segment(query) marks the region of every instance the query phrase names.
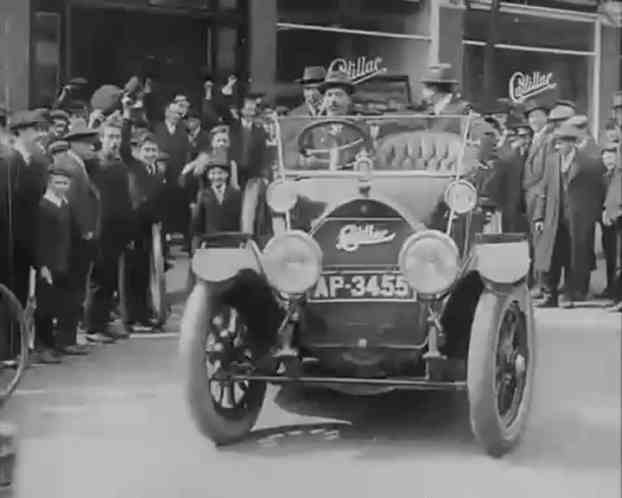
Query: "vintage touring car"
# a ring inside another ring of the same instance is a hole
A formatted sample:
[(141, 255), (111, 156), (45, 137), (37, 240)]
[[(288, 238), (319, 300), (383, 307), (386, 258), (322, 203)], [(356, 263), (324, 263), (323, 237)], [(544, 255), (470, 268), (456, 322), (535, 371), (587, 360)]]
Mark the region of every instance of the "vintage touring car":
[(472, 430), (489, 455), (501, 456), (516, 444), (526, 424), (534, 366), (534, 320), (526, 279), (530, 265), (525, 234), (490, 233), (484, 211), (489, 208), (481, 191), (487, 163), (475, 134), (472, 116), (391, 115), (372, 117), (306, 118), (277, 118), (278, 169), (266, 195), (272, 217), (273, 235), (265, 245), (251, 234), (227, 233), (206, 238), (193, 257), (192, 268), (198, 280), (187, 302), (182, 327), (180, 350), (186, 367), (186, 391), (191, 413), (200, 430), (219, 445), (242, 439), (252, 428), (260, 411), (268, 384), (296, 383), (319, 385), (362, 396), (394, 390), (467, 390)]

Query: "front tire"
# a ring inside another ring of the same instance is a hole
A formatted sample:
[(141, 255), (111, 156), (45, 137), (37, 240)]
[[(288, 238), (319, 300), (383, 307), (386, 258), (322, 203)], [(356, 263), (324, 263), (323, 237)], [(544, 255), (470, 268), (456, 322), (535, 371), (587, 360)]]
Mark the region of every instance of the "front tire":
[[(185, 393), (191, 416), (200, 431), (218, 445), (228, 444), (241, 439), (250, 432), (258, 417), (265, 397), (266, 382), (248, 381), (241, 385), (213, 379), (210, 370), (210, 354), (207, 350), (211, 339), (215, 334), (213, 323), (220, 314), (220, 308), (217, 285), (198, 281), (188, 299), (181, 325), (180, 351), (185, 370)], [(236, 386), (243, 392), (236, 406)], [(223, 403), (225, 398), (232, 402), (233, 407), (225, 407)], [(219, 394), (213, 393), (220, 388)], [(222, 367), (226, 370), (226, 364)]]
[(474, 316), (469, 347), (467, 381), (470, 409), (471, 427), (477, 440), (491, 456), (500, 457), (512, 449), (518, 442), (525, 428), (531, 399), (535, 361), (534, 349), (534, 323), (532, 302), (525, 284), (511, 290), (509, 294), (498, 294), (486, 289), (481, 295)]

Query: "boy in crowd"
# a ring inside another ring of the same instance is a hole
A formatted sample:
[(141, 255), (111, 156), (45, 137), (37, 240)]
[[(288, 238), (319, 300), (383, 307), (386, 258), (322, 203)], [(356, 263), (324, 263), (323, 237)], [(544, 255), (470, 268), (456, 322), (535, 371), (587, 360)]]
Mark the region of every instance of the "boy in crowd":
[(206, 169), (207, 185), (199, 192), (196, 216), (193, 223), (193, 234), (208, 235), (212, 233), (228, 231), (239, 231), (240, 227), (241, 206), (242, 200), (240, 191), (229, 184), (231, 164), (223, 150), (219, 149), (211, 153)]
[(622, 167), (620, 155), (620, 145), (616, 143), (610, 143), (603, 147), (602, 156), (603, 162), (607, 171), (606, 175), (607, 191), (603, 208), (602, 222), (603, 226), (603, 238), (608, 234), (608, 246), (604, 247), (607, 258), (607, 273), (610, 295), (616, 304), (610, 310), (616, 312), (622, 312)]
[[(36, 266), (38, 270), (38, 276), (36, 289), (37, 307), (35, 314), (38, 361), (42, 363), (60, 363), (60, 354), (75, 355), (87, 355), (87, 349), (75, 344), (79, 314), (79, 305), (72, 276), (72, 252), (80, 232), (74, 222), (69, 204), (66, 197), (70, 187), (71, 177), (70, 169), (65, 166), (62, 161), (57, 161), (50, 168), (47, 189), (39, 205), (36, 242)], [(54, 319), (57, 320), (58, 334), (54, 336)]]
[(152, 318), (152, 311), (148, 305), (150, 261), (152, 248), (152, 225), (162, 219), (162, 192), (165, 184), (163, 174), (157, 163), (160, 153), (155, 137), (150, 132), (137, 137), (137, 154), (133, 157), (130, 145), (131, 137), (131, 126), (128, 100), (123, 100), (124, 110), (121, 141), (121, 156), (127, 168), (129, 180), (129, 190), (135, 224), (129, 248), (125, 250), (126, 263), (124, 268), (123, 283), (126, 297), (123, 317), (126, 331), (131, 332), (134, 326), (138, 325), (151, 328), (156, 325)]

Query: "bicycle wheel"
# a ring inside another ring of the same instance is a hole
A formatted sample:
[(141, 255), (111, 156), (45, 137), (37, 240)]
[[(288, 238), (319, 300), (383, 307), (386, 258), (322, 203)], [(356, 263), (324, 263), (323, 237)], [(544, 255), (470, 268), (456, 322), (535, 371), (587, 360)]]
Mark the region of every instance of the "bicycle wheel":
[[(0, 364), (0, 406), (4, 404), (16, 388), (25, 370), (28, 359), (28, 349), (29, 337), (27, 324), (23, 308), (16, 296), (5, 286), (0, 283), (0, 333), (3, 335), (1, 340), (8, 344), (13, 344), (16, 337), (19, 341), (19, 352), (16, 358), (11, 358), (5, 361)], [(8, 354), (12, 355), (13, 353), (10, 349)]]

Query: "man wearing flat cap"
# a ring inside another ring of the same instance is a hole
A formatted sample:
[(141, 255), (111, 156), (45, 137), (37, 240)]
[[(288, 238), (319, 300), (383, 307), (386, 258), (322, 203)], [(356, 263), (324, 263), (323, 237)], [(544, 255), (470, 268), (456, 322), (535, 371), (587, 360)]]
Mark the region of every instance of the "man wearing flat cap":
[(208, 160), (206, 168), (207, 185), (199, 192), (196, 215), (193, 221), (193, 233), (204, 235), (226, 231), (240, 231), (240, 226), (242, 199), (240, 191), (230, 185), (230, 163), (224, 151), (212, 151)]
[(326, 76), (326, 70), (321, 66), (306, 66), (302, 76), (297, 81), (302, 87), (304, 102), (299, 106), (291, 110), (289, 115), (294, 116), (318, 116), (321, 114), (322, 94), (319, 89)]
[[(601, 216), (602, 202), (602, 163), (579, 150), (576, 145), (580, 138), (580, 134), (574, 126), (564, 123), (554, 132), (553, 139), (555, 154), (551, 154), (542, 181), (538, 187), (537, 198), (532, 220), (536, 234), (535, 243), (535, 270), (543, 272), (545, 299), (538, 305), (542, 307), (573, 307), (575, 302), (585, 300), (588, 292), (591, 272), (593, 266), (594, 226)], [(559, 301), (558, 291), (562, 270), (564, 270), (565, 290), (562, 302)]]

